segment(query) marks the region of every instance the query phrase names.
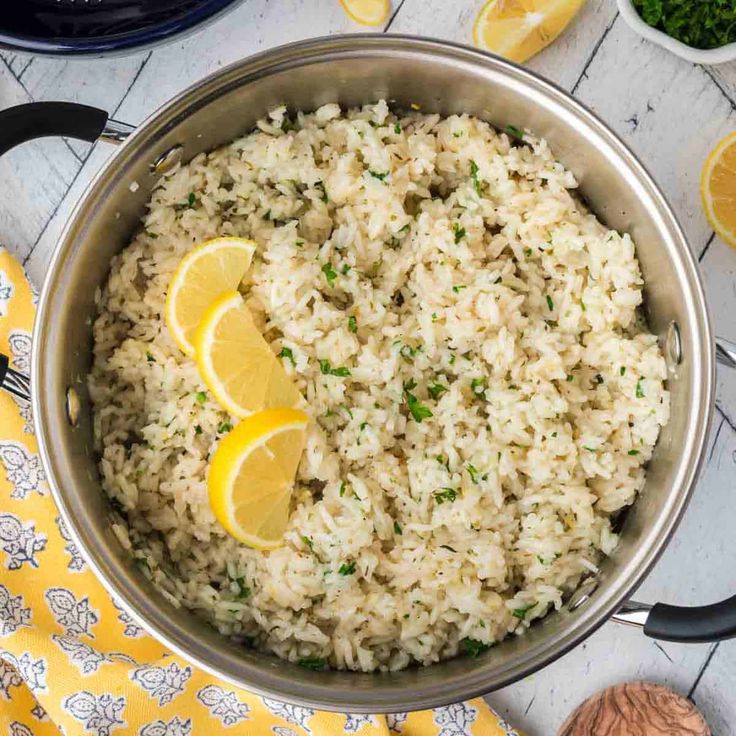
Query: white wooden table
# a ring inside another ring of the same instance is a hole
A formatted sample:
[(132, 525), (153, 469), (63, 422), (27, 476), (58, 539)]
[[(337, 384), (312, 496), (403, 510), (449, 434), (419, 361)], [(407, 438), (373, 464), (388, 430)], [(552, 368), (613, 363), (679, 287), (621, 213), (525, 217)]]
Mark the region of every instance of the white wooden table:
[[(528, 66), (563, 86), (607, 121), (646, 163), (676, 209), (700, 264), (718, 333), (736, 340), (736, 255), (710, 229), (699, 202), (698, 181), (701, 163), (716, 141), (736, 127), (736, 64), (706, 69), (681, 60), (633, 34), (618, 15), (614, 0), (591, 0), (569, 30)], [(184, 87), (224, 65), (265, 48), (306, 37), (362, 30), (348, 20), (334, 0), (246, 0), (237, 10), (196, 35), (152, 51), (108, 60), (63, 60), (0, 55), (0, 108), (31, 100), (74, 100), (102, 107), (117, 119), (135, 124)], [(736, 642), (708, 645), (659, 644), (626, 627), (609, 623), (574, 651), (527, 680), (487, 696), (493, 706), (531, 736), (550, 736), (576, 704), (599, 688), (624, 680), (645, 679), (667, 684), (695, 699), (718, 736), (736, 733)], [(734, 523), (736, 519), (736, 375), (721, 372), (718, 379), (718, 404), (708, 452), (708, 464), (685, 520), (660, 562), (638, 592), (638, 599), (691, 604), (709, 602), (736, 592)], [(0, 160), (0, 240), (24, 261), (32, 279), (40, 285), (63, 224), (90, 179), (112, 152), (107, 146), (51, 139), (24, 144)], [(396, 0), (384, 31), (426, 35), (469, 43), (473, 18), (482, 0)]]

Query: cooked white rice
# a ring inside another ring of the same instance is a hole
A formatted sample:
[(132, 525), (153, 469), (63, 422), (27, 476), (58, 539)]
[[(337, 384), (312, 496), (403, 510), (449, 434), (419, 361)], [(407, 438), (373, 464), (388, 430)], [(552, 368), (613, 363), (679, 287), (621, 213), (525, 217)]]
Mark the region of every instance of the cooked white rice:
[[(290, 120), (280, 108), (240, 140), (177, 169), (155, 189), (141, 234), (114, 260), (95, 326), (95, 361), (90, 380), (104, 489), (124, 513), (116, 533), (167, 597), (207, 618), (222, 632), (289, 659), (322, 658), (332, 667), (367, 671), (428, 664), (520, 632), (561, 602), (618, 542), (611, 525), (616, 512), (634, 501), (644, 482), (645, 466), (669, 410), (665, 364), (657, 343), (638, 315), (642, 281), (631, 238), (607, 229), (573, 196), (575, 177), (555, 161), (545, 142), (526, 133), (523, 145), (473, 117), (411, 114), (396, 118), (382, 102), (343, 114), (335, 104)], [(165, 291), (173, 270), (187, 250), (207, 238), (231, 234), (253, 238), (259, 249), (243, 290), (275, 354), (290, 348), (294, 359), (283, 358), (312, 418), (283, 547), (265, 554), (238, 544), (213, 520), (206, 494), (207, 462), (228, 422), (234, 423), (205, 391), (194, 363), (177, 350), (162, 320)], [(350, 370), (350, 376), (323, 375), (320, 359)]]

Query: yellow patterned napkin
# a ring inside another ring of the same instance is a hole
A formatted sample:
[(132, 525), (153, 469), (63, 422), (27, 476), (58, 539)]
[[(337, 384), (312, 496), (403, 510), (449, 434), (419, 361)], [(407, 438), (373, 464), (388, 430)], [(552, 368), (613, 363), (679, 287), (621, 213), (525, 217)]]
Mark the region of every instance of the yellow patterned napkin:
[[(210, 676), (168, 652), (124, 612), (87, 568), (53, 503), (39, 459), (30, 409), (0, 390), (0, 540), (0, 733), (12, 736), (82, 735), (191, 736), (216, 733), (280, 736), (324, 736), (347, 733), (363, 736), (466, 736), (521, 736), (479, 699), (429, 711), (373, 716), (328, 713), (256, 696)], [(19, 263), (4, 249), (0, 248), (0, 351), (10, 357), (13, 367), (25, 373), (30, 369), (30, 336), (36, 299)]]

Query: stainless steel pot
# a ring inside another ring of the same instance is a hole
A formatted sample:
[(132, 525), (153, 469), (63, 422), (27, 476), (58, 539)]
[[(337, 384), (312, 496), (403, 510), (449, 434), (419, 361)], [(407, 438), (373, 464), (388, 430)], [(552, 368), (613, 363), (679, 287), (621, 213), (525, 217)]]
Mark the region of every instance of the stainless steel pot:
[[(56, 250), (43, 291), (35, 327), (32, 373), (33, 404), (42, 458), (56, 501), (79, 547), (103, 583), (156, 639), (202, 668), (259, 694), (324, 709), (354, 712), (386, 712), (433, 707), (488, 692), (522, 678), (560, 656), (613, 616), (644, 625), (645, 634), (682, 641), (707, 640), (736, 635), (736, 597), (713, 607), (682, 609), (658, 604), (652, 608), (626, 602), (629, 595), (654, 564), (681, 517), (701, 465), (713, 404), (714, 380), (714, 342), (695, 262), (675, 217), (647, 172), (616, 136), (590, 112), (557, 87), (506, 61), (452, 44), (414, 38), (366, 35), (313, 40), (268, 51), (222, 70), (181, 94), (132, 132), (94, 108), (41, 103), (0, 113), (0, 151), (36, 135), (60, 134), (126, 140), (90, 186), (72, 216)], [(668, 360), (673, 414), (656, 447), (643, 493), (626, 515), (619, 546), (560, 612), (552, 613), (522, 637), (513, 637), (478, 659), (459, 658), (429, 667), (375, 675), (340, 672), (310, 672), (272, 657), (236, 646), (186, 611), (175, 609), (138, 573), (110, 530), (111, 510), (103, 496), (97, 473), (85, 376), (90, 366), (94, 291), (107, 277), (111, 257), (130, 240), (154, 185), (167, 167), (223, 144), (250, 129), (269, 107), (284, 102), (292, 109), (310, 110), (327, 102), (356, 105), (384, 97), (400, 108), (416, 103), (425, 111), (474, 114), (496, 125), (524, 125), (547, 138), (560, 160), (574, 172), (591, 207), (608, 226), (632, 233), (646, 282), (645, 307), (650, 326), (661, 338)], [(733, 363), (734, 347), (723, 344), (721, 356)], [(77, 395), (78, 411), (69, 410)]]

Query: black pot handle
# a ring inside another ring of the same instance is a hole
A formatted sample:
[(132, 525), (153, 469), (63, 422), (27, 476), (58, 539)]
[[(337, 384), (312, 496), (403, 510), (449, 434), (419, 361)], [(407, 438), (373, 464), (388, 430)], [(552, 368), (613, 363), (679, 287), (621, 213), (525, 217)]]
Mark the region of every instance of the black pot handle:
[(0, 111), (0, 156), (17, 145), (36, 138), (51, 136), (63, 136), (93, 142), (101, 138), (113, 142), (121, 142), (135, 129), (131, 126), (108, 119), (108, 114), (101, 109), (77, 103), (63, 102), (33, 102), (13, 107)]
[[(624, 604), (618, 612), (612, 616), (612, 620), (641, 627), (646, 636), (656, 639), (684, 643), (695, 643), (714, 642), (736, 637), (736, 595), (725, 600), (709, 605), (689, 607), (657, 603), (653, 605), (644, 604), (631, 601)], [(716, 338), (716, 358), (720, 364), (730, 368), (736, 368), (736, 343), (722, 338)]]

